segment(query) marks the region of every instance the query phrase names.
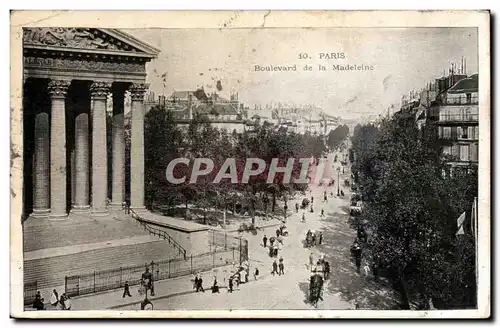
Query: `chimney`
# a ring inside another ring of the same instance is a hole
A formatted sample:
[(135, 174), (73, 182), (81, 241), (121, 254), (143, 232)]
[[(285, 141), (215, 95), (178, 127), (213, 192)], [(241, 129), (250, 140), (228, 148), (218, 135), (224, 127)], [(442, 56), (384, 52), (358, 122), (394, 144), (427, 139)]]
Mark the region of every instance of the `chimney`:
[(192, 94), (190, 93), (188, 93), (188, 101), (187, 105), (188, 113), (188, 119), (191, 120), (193, 119), (192, 106)]

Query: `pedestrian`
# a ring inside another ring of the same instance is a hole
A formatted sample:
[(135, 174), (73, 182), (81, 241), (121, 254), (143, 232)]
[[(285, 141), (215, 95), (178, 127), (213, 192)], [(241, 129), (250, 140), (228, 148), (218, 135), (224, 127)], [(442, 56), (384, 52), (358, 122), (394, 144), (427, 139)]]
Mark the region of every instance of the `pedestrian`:
[(321, 245), (323, 240), (323, 234), (321, 231), (319, 234), (319, 245)]
[(303, 212), (301, 222), (305, 222), (306, 221), (305, 218), (305, 212)]
[(239, 286), (241, 282), (239, 272), (238, 272), (234, 275), (236, 283), (236, 287), (240, 287)]
[(57, 307), (59, 300), (59, 296), (56, 290), (57, 289), (53, 289), (53, 291), (51, 295), (50, 302), (53, 307)]
[(217, 279), (214, 275), (214, 281), (212, 287), (212, 293), (220, 293), (219, 288), (217, 283)]
[(324, 198), (324, 202), (327, 202), (327, 195), (325, 190)]
[(254, 280), (257, 280), (258, 274), (259, 276), (259, 272), (258, 268), (255, 268), (254, 275)]
[(311, 198), (311, 204), (313, 204), (314, 197), (312, 195)]
[(276, 231), (276, 237), (279, 237), (280, 235), (280, 231), (278, 228)]
[(202, 283), (203, 285), (203, 280), (201, 276), (200, 276), (198, 280), (198, 282), (197, 293), (200, 289), (203, 292), (205, 292)]
[(312, 205), (311, 204), (310, 211), (312, 213), (314, 213), (314, 210)]
[(297, 212), (298, 214), (299, 208), (299, 207), (298, 203), (295, 203), (296, 214)]
[(71, 301), (69, 296), (65, 296), (65, 310), (71, 310), (71, 305), (72, 307)]
[(194, 274), (194, 279), (192, 280), (193, 282), (193, 289), (197, 289), (196, 288), (198, 284), (198, 274), (196, 274), (195, 276)]
[(321, 217), (324, 217), (324, 209), (321, 209)]
[(356, 267), (356, 271), (359, 275), (360, 271), (361, 263), (361, 249), (357, 249), (355, 252), (355, 259)]
[(309, 263), (310, 267), (312, 267), (314, 262), (313, 261), (313, 253), (310, 253), (309, 258)]
[(264, 233), (263, 241), (264, 249), (266, 247), (268, 238), (267, 237)]
[(283, 274), (284, 276), (284, 265), (282, 259), (281, 260), (279, 264), (279, 273), (278, 273), (279, 275)]
[(231, 293), (233, 292), (233, 278), (234, 277), (230, 276), (229, 281), (229, 287), (228, 292)]
[(130, 293), (128, 281), (125, 281), (123, 294), (122, 297), (122, 298), (126, 298), (124, 297), (127, 296), (131, 297), (131, 294)]
[(325, 280), (329, 278), (330, 269), (330, 265), (328, 261), (325, 261), (324, 266), (324, 278)]
[(64, 310), (66, 309), (65, 302), (65, 294), (61, 294), (63, 295), (60, 295), (59, 304), (59, 308), (60, 310)]
[(41, 295), (40, 291), (37, 291), (37, 293), (35, 297), (35, 299), (33, 303), (33, 308), (37, 310), (44, 310), (44, 298), (41, 297)]
[(271, 272), (274, 277), (275, 272), (276, 273), (278, 273), (278, 266), (276, 262), (276, 260), (274, 260), (272, 266), (272, 272)]

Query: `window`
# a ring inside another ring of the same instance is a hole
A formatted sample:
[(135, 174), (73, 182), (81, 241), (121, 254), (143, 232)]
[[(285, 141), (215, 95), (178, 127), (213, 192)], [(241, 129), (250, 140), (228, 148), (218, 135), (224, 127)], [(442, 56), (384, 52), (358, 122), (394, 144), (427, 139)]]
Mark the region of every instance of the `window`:
[(453, 144), (452, 149), (451, 155), (455, 157), (459, 157), (459, 147), (458, 145), (454, 145)]
[(474, 135), (474, 139), (477, 140), (479, 140), (479, 126), (476, 126), (474, 130), (475, 131)]
[(469, 103), (470, 105), (471, 101), (472, 98), (470, 93), (467, 93), (466, 96), (466, 101), (468, 105)]
[(443, 149), (443, 154), (446, 155), (451, 155), (452, 151), (451, 146), (444, 146)]
[(450, 139), (451, 137), (451, 127), (443, 127), (443, 139)]
[(459, 127), (457, 128), (458, 130), (458, 138), (461, 139), (468, 139), (468, 128), (466, 127)]
[(460, 148), (460, 160), (463, 161), (469, 161), (469, 145), (461, 145)]
[(468, 133), (467, 131), (468, 137), (468, 139), (472, 140), (474, 137), (475, 132), (474, 134), (475, 127), (471, 126), (468, 127)]
[(472, 143), (470, 146), (470, 161), (478, 162), (478, 144), (476, 143)]

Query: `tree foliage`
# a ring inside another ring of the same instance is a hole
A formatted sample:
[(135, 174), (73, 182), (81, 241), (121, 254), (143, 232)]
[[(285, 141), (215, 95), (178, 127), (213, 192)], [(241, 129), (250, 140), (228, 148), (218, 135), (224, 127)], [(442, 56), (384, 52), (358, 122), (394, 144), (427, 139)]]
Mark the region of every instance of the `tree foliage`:
[(421, 299), (426, 303), (430, 298), (444, 308), (461, 308), (474, 306), (475, 285), (474, 276), (475, 265), (474, 254), (474, 246), (460, 238), (456, 238), (458, 215), (471, 208), (473, 197), (477, 195), (477, 171), (467, 172), (457, 171), (452, 177), (444, 174), (448, 167), (444, 161), (435, 134), (436, 129), (431, 124), (424, 127), (426, 133), (421, 133), (415, 125), (414, 116), (410, 114), (401, 114), (380, 123), (380, 128), (374, 125), (357, 126), (351, 139), (354, 156), (353, 170), (362, 195), (364, 206), (361, 219), (366, 220), (371, 234), (369, 249), (374, 259), (378, 260), (378, 265), (389, 270), (397, 283), (404, 283), (406, 291), (412, 300)]
[[(154, 197), (156, 203), (171, 205), (181, 202), (187, 207), (189, 203), (202, 208), (219, 207), (224, 208), (231, 203), (238, 202), (245, 203), (253, 210), (257, 204), (271, 204), (270, 209), (274, 211), (277, 199), (285, 199), (294, 190), (305, 190), (308, 184), (296, 184), (283, 182), (284, 173), (277, 173), (272, 183), (266, 183), (272, 158), (278, 158), (278, 166), (286, 166), (287, 160), (291, 158), (295, 159), (292, 172), (292, 180), (299, 177), (301, 168), (299, 158), (321, 157), (326, 150), (322, 137), (308, 133), (299, 134), (276, 130), (272, 124), (266, 123), (256, 125), (254, 130), (241, 133), (229, 132), (215, 128), (205, 116), (196, 115), (187, 127), (181, 128), (175, 123), (170, 112), (162, 107), (154, 107), (145, 116), (145, 161), (147, 198)], [(198, 177), (196, 184), (189, 183), (194, 158), (210, 158), (214, 163), (214, 168), (211, 174)], [(250, 177), (249, 183), (244, 185), (240, 183), (247, 158), (258, 158), (265, 161), (266, 169), (259, 175)], [(228, 158), (235, 158), (238, 183), (234, 183), (229, 179), (222, 179), (220, 183), (212, 183), (219, 170)], [(171, 160), (180, 157), (191, 159), (189, 165), (176, 165), (174, 173), (175, 178), (186, 176), (186, 182), (179, 184), (170, 184), (165, 177), (166, 169)]]
[(335, 128), (335, 129), (330, 131), (327, 138), (327, 143), (330, 149), (335, 149), (348, 137), (349, 133), (349, 129), (347, 125), (340, 125)]

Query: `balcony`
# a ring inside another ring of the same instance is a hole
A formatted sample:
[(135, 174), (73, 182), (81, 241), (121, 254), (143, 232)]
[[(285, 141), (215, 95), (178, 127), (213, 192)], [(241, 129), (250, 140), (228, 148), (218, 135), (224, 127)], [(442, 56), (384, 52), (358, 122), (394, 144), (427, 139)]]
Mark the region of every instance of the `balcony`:
[(447, 97), (443, 97), (441, 101), (442, 106), (443, 105), (467, 105), (478, 104), (478, 96), (476, 95), (471, 96), (461, 95), (457, 96), (453, 96), (453, 97), (449, 95)]
[(479, 114), (440, 114), (439, 117), (439, 121), (440, 123), (445, 122), (473, 122), (478, 123), (479, 118)]

